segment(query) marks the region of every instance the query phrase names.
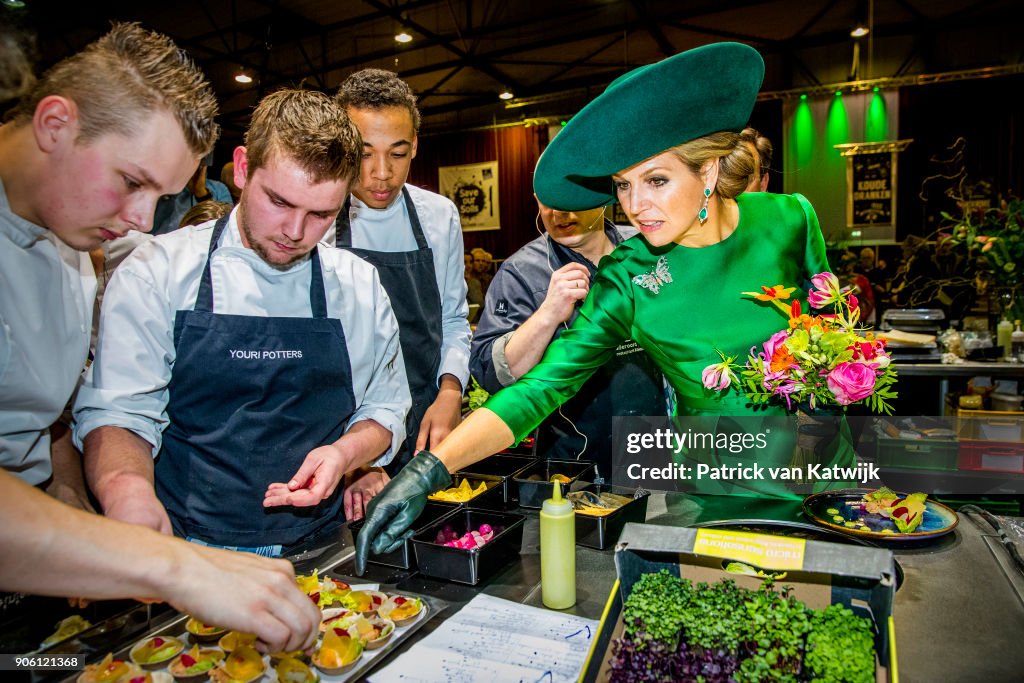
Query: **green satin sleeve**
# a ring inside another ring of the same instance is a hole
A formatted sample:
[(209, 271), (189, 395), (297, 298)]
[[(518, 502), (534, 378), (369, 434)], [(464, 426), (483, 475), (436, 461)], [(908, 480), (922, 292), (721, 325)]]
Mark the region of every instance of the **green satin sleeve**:
[(815, 210), (809, 201), (802, 195), (795, 192), (792, 196), (797, 200), (806, 218), (806, 230), (807, 230), (804, 260), (808, 278), (819, 273), (831, 270), (827, 260), (826, 247), (825, 242)]
[(485, 407), (497, 414), (512, 431), (517, 442), (532, 432), (544, 419), (575, 394), (586, 381), (613, 356), (617, 347), (630, 336), (634, 310), (629, 275), (611, 255), (603, 259), (590, 291), (574, 323), (550, 345), (539, 363), (519, 380), (495, 394), (486, 402)]

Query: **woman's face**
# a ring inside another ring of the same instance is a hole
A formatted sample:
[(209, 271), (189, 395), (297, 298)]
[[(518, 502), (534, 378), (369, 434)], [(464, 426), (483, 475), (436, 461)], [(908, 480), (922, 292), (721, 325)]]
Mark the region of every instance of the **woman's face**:
[(684, 238), (700, 225), (697, 216), (704, 202), (705, 181), (692, 171), (672, 152), (664, 152), (612, 176), (618, 199), (628, 219), (643, 235), (652, 246), (660, 246), (673, 242), (682, 243)]

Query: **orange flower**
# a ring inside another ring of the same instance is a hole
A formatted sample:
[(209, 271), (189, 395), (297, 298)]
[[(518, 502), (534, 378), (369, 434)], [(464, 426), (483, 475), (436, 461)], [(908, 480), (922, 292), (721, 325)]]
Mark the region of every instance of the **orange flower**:
[[(785, 314), (789, 314), (789, 306), (781, 301), (788, 299), (796, 287), (791, 287), (787, 288), (780, 284), (771, 287), (765, 286), (761, 286), (762, 292), (742, 292), (743, 295), (750, 296), (759, 301), (770, 302), (781, 310)], [(793, 303), (798, 305), (798, 300)]]
[(797, 288), (793, 287), (786, 288), (781, 283), (772, 287), (761, 286), (763, 293), (751, 292), (744, 292), (741, 294), (751, 296), (761, 301), (772, 301), (776, 299), (788, 299), (792, 293)]
[(771, 372), (779, 372), (788, 369), (796, 364), (796, 359), (788, 350), (784, 344), (779, 344), (775, 350), (770, 363), (770, 368)]

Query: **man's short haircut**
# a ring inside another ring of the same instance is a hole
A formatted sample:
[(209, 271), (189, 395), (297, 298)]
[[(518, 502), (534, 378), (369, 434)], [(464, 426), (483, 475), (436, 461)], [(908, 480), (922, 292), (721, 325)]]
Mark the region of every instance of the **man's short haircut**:
[(203, 156), (212, 149), (219, 134), (219, 127), (214, 120), (218, 113), (218, 103), (209, 82), (185, 51), (179, 49), (171, 39), (161, 34), (144, 29), (136, 23), (115, 23), (109, 32), (79, 52), (53, 66), (20, 101), (14, 118), (20, 124), (30, 122), (41, 99), (53, 95), (67, 97), (76, 103), (80, 122), (80, 141), (91, 141), (109, 132), (128, 136), (137, 132), (140, 121), (159, 108), (164, 108), (176, 119), (193, 154)]
[(256, 170), (266, 165), (273, 154), (280, 154), (294, 161), (306, 171), (314, 182), (343, 180), (351, 182), (358, 175), (362, 157), (362, 138), (343, 107), (336, 99), (320, 92), (308, 90), (281, 89), (265, 97), (256, 108), (245, 136), (246, 155), (248, 164), (247, 177), (251, 178)]
[(410, 86), (393, 72), (381, 69), (369, 68), (351, 74), (340, 86), (337, 96), (343, 107), (375, 110), (392, 107), (406, 108), (410, 113), (415, 134), (419, 132), (420, 125), (420, 114), (416, 104), (416, 98)]

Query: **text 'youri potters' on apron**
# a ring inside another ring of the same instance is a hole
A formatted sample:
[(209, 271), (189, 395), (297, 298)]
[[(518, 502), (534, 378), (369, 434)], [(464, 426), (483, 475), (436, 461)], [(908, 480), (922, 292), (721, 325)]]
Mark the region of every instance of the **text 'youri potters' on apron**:
[[(174, 330), (176, 357), (169, 386), (168, 423), (156, 468), (156, 492), (168, 511), (176, 534), (213, 544), (255, 549), (271, 545), (290, 546), (329, 526), (343, 522), (342, 486), (316, 507), (262, 507), (268, 484), (289, 481), (312, 449), (339, 440), (355, 408), (350, 361), (341, 320), (328, 318), (322, 268), (316, 247), (309, 256), (311, 318), (246, 316), (215, 313), (210, 263), (228, 219), (224, 216), (215, 225), (194, 311), (178, 310)], [(231, 296), (231, 292), (219, 292), (221, 299)]]

